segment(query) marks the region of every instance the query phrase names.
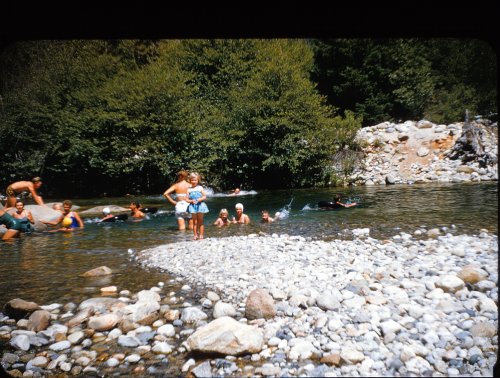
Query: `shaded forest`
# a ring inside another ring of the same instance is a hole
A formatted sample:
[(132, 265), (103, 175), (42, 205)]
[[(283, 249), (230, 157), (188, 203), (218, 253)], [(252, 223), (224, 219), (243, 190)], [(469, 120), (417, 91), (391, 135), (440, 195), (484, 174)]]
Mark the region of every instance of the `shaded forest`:
[(335, 180), (332, 164), (334, 159), (351, 156), (344, 151), (359, 151), (353, 137), (359, 128), (382, 122), (425, 118), (436, 123), (449, 123), (462, 120), (465, 108), (472, 114), (497, 114), (497, 62), (495, 52), (484, 41), (469, 39), (346, 39), (320, 40), (284, 39), (191, 40), (103, 40), (19, 41), (8, 46), (0, 54), (0, 150), (3, 157), (0, 172), (0, 191), (12, 182), (42, 175), (45, 194), (62, 197), (135, 194), (160, 193), (174, 181), (176, 172), (182, 168), (201, 172), (205, 184), (221, 191), (238, 186), (249, 189), (266, 189), (324, 186)]

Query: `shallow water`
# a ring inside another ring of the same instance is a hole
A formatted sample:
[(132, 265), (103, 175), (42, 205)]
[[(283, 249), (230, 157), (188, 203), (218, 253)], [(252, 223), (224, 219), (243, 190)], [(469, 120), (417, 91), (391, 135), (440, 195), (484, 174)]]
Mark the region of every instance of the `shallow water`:
[[(210, 211), (205, 218), (205, 237), (220, 237), (260, 232), (308, 236), (321, 239), (350, 238), (352, 229), (368, 227), (373, 238), (388, 238), (402, 231), (412, 233), (419, 228), (447, 227), (448, 232), (459, 234), (478, 234), (481, 228), (488, 229), (490, 233), (498, 234), (498, 187), (496, 183), (443, 184), (419, 184), (412, 185), (248, 192), (238, 196), (229, 196), (215, 193), (206, 200)], [(136, 198), (146, 207), (159, 207), (159, 212), (140, 222), (129, 221), (110, 224), (98, 224), (95, 217), (84, 217), (85, 229), (69, 233), (38, 233), (23, 236), (20, 240), (0, 244), (0, 306), (12, 299), (18, 297), (41, 304), (75, 302), (100, 294), (100, 287), (114, 285), (120, 290), (138, 291), (172, 279), (168, 274), (156, 271), (146, 271), (136, 263), (134, 251), (178, 241), (192, 240), (192, 231), (178, 231), (173, 207), (160, 195)], [(218, 228), (212, 225), (222, 207), (228, 208), (231, 217), (235, 214), (234, 205), (240, 201), (253, 222), (249, 225), (232, 225), (228, 227)], [(359, 200), (359, 207), (339, 210), (321, 210), (316, 207), (319, 200), (331, 200), (336, 192), (344, 199)], [(96, 206), (112, 204), (127, 207), (132, 199), (123, 197), (73, 201), (80, 211)], [(104, 278), (80, 278), (79, 274), (102, 265), (110, 267), (115, 273)], [(266, 208), (272, 216), (277, 211), (289, 210), (288, 216), (272, 224), (259, 224), (260, 212)]]

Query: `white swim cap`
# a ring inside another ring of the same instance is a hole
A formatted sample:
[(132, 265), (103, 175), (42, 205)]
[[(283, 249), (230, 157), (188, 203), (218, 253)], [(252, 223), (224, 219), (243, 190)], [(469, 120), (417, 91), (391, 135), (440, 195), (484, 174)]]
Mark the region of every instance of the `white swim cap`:
[(103, 214), (107, 215), (111, 213), (109, 212), (111, 212), (109, 207), (106, 207), (102, 209)]
[(243, 211), (244, 208), (243, 205), (244, 204), (238, 203), (235, 205), (235, 209), (241, 209)]

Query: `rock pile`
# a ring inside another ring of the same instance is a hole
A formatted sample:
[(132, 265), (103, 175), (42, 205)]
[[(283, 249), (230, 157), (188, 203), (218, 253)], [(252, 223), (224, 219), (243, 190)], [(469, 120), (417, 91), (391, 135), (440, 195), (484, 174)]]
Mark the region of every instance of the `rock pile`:
[(363, 149), (364, 158), (361, 163), (347, 179), (347, 183), (356, 185), (399, 184), (407, 184), (429, 182), (471, 182), (498, 180), (498, 125), (485, 120), (474, 121), (469, 124), (457, 123), (446, 125), (437, 125), (425, 120), (417, 121), (407, 121), (401, 124), (386, 122), (373, 126), (360, 129), (356, 137)]

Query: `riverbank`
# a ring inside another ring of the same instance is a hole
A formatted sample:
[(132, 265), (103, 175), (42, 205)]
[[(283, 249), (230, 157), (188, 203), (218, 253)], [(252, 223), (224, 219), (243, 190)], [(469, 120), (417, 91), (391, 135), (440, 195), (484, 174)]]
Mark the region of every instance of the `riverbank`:
[[(454, 183), (467, 182), (498, 181), (498, 123), (480, 119), (467, 124), (460, 122), (447, 125), (439, 125), (425, 120), (400, 123), (385, 122), (360, 129), (355, 138), (362, 148), (362, 160), (358, 167), (346, 179), (346, 183), (357, 185), (382, 185), (424, 183), (435, 182), (439, 183), (450, 182)], [(336, 168), (342, 173), (342, 166)]]
[(298, 236), (258, 234), (172, 243), (142, 251), (135, 256), (145, 267), (161, 269), (177, 276), (182, 289), (165, 292), (163, 283), (136, 294), (108, 287), (102, 296), (77, 304), (50, 304), (38, 311), (47, 311), (45, 326), (35, 327), (34, 321), (1, 316), (0, 337), (5, 346), (1, 365), (18, 376), (43, 376), (47, 374), (137, 374), (253, 376), (396, 376), (419, 375), (448, 376), (457, 375), (492, 376), (498, 349), (498, 237), (482, 229), (473, 235), (452, 235), (444, 229), (416, 229), (413, 234), (401, 233), (382, 240), (371, 238), (368, 229), (353, 229), (353, 240), (322, 241)]

